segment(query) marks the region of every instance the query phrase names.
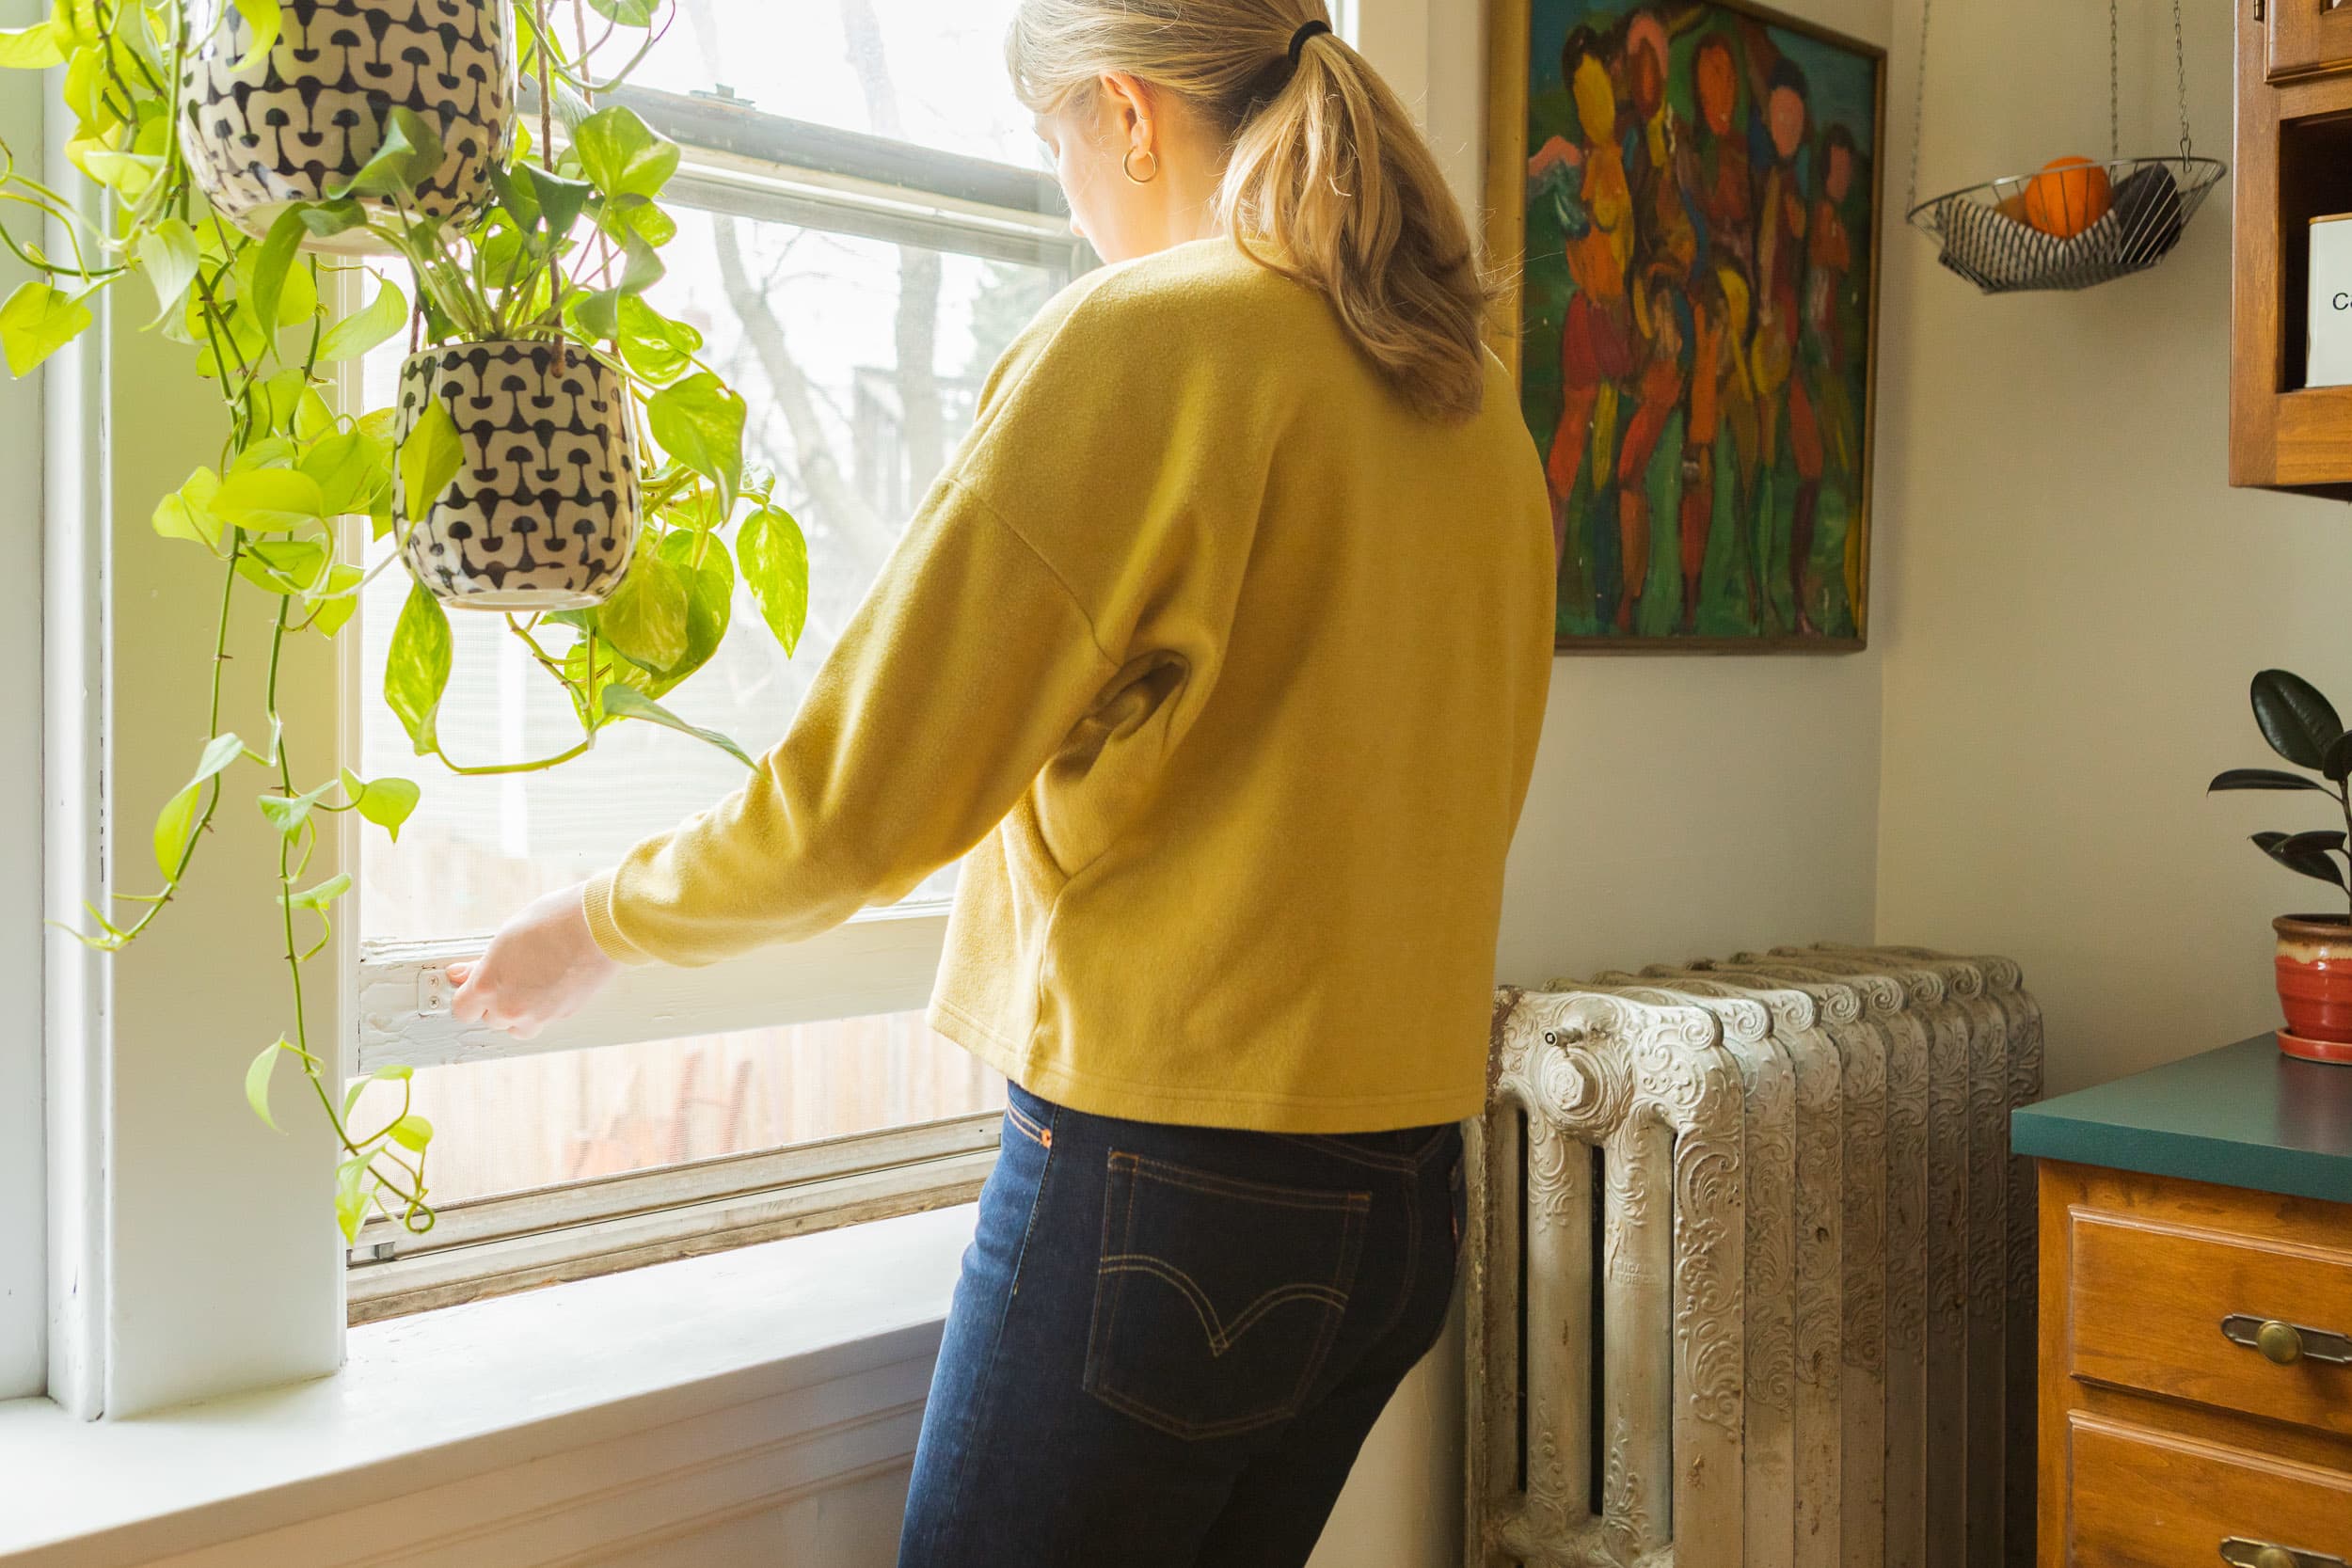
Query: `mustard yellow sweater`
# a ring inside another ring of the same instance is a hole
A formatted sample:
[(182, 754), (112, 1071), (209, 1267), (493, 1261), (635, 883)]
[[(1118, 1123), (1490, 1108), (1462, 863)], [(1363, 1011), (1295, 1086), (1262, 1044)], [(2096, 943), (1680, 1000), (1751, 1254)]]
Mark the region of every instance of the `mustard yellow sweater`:
[(1551, 662), (1554, 566), (1545, 481), (1505, 372), (1491, 360), (1484, 411), (1463, 423), (1422, 419), (1385, 387), (1321, 296), (1211, 239), (1085, 276), (1051, 303), (992, 372), (977, 420), (815, 682), (794, 724), (743, 788), (630, 852), (587, 889), (595, 938), (616, 959), (692, 964), (817, 934), (965, 856), (930, 1021), (1034, 1093), (1089, 1113), (1296, 1132), (1375, 1130), (1461, 1118), (1481, 1108), (1505, 852), (1530, 780)]

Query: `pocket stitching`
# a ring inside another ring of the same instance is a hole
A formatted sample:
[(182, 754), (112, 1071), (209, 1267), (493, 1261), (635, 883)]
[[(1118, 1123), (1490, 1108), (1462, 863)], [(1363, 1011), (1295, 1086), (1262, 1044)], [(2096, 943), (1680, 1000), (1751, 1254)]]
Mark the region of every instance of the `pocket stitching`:
[(1052, 1143), (1051, 1131), (1021, 1111), (1009, 1098), (1004, 1110), (1015, 1127), (1041, 1148), (1050, 1148)]
[[(1097, 1270), (1099, 1335), (1092, 1333), (1080, 1385), (1089, 1394), (1150, 1427), (1185, 1441), (1236, 1435), (1294, 1418), (1323, 1368), (1345, 1314), (1358, 1267), (1371, 1195), (1363, 1191), (1332, 1195), (1216, 1176), (1116, 1148), (1108, 1156), (1111, 1168), (1126, 1167), (1127, 1202), (1120, 1215), (1122, 1252), (1111, 1253), (1112, 1212), (1106, 1203), (1098, 1259), (1133, 1257), (1148, 1259), (1183, 1274), (1153, 1255), (1131, 1253), (1135, 1202), (1144, 1176), (1216, 1196), (1243, 1196), (1295, 1209), (1336, 1212), (1343, 1218), (1343, 1242), (1330, 1284), (1311, 1287), (1331, 1292), (1321, 1331), (1307, 1352), (1297, 1383), (1277, 1408), (1215, 1422), (1191, 1422), (1167, 1414), (1102, 1381), (1129, 1274), (1157, 1271), (1130, 1267)], [(1100, 1298), (1101, 1285), (1115, 1278), (1106, 1315)], [(1168, 1171), (1205, 1180), (1168, 1180)]]

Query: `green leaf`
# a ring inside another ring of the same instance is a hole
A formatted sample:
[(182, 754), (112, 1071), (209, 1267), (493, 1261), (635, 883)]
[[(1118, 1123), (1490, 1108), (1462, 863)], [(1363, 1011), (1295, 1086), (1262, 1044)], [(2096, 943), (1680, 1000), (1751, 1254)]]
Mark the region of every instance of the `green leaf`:
[(654, 439), (669, 456), (690, 469), (709, 478), (719, 486), (721, 514), (732, 511), (739, 487), (742, 469), (742, 443), (746, 411), (744, 401), (714, 373), (706, 372), (691, 376), (655, 393), (646, 405), (647, 420)]
[(417, 755), (430, 755), (437, 751), (437, 712), (450, 677), (453, 656), (453, 639), (442, 605), (420, 583), (413, 586), (396, 624), (388, 654), (384, 682), (385, 699), (405, 728)]
[(394, 1064), (375, 1069), (373, 1073), (347, 1085), (342, 1104), (342, 1116), (347, 1122), (360, 1097), (369, 1086), (379, 1082), (406, 1081), (413, 1077), (413, 1068), (406, 1064)]
[(299, 910), (323, 910), (349, 890), (354, 881), (349, 873), (339, 873), (308, 889), (281, 897), (279, 901), (288, 908)]
[(64, 63), (63, 41), (54, 22), (43, 22), (21, 28), (0, 30), (0, 69), (40, 70)]
[(389, 110), (383, 141), (369, 161), (347, 181), (331, 182), (324, 188), (326, 198), (337, 200), (349, 196), (397, 197), (405, 201), (413, 196), (415, 186), (437, 172), (444, 152), (437, 127), (414, 111), (397, 103)]
[(366, 224), (369, 214), (367, 209), (356, 199), (346, 198), (334, 201), (305, 204), (299, 209), (302, 222), (311, 235), (323, 238), (340, 234)]
[(683, 658), (688, 643), (689, 591), (684, 573), (651, 551), (641, 549), (620, 585), (597, 610), (597, 628), (615, 650), (634, 662), (659, 671)]
[(602, 694), (606, 713), (612, 718), (631, 718), (661, 725), (700, 739), (723, 751), (749, 768), (756, 766), (736, 742), (723, 734), (690, 724), (644, 694), (627, 686), (615, 683), (606, 687)]
[(323, 363), (356, 358), (394, 336), (408, 319), (408, 304), (405, 293), (389, 277), (362, 308), (330, 325), (322, 336), (318, 358)]
[(81, 301), (39, 279), (22, 282), (0, 307), (0, 348), (11, 375), (22, 377), (91, 325), (93, 314)]
[[(736, 574), (723, 542), (717, 536), (681, 528), (664, 536), (659, 546), (660, 555), (678, 571), (688, 589), (687, 641), (683, 655), (661, 669), (660, 680), (648, 684), (648, 695), (659, 696), (676, 686), (708, 661), (723, 641), (730, 623)], [(700, 562), (694, 560), (699, 543)]]
[(246, 472), (233, 472), (220, 482), (209, 507), (215, 515), (233, 526), (260, 531), (284, 531), (326, 516), (323, 486), (307, 473), (288, 468), (263, 468)]
[(162, 219), (135, 241), (134, 254), (155, 293), (159, 309), (150, 325), (160, 325), (179, 310), (199, 268), (200, 253), (193, 230), (182, 219), (175, 216)]
[(738, 532), (737, 552), (744, 579), (770, 628), (788, 656), (794, 652), (805, 625), (808, 598), (808, 560), (804, 536), (792, 515), (771, 504), (763, 506), (747, 516)]
[(2329, 702), (2305, 680), (2286, 671), (2274, 669), (2261, 672), (2251, 681), (2251, 702), (2259, 728), (2275, 752), (2290, 762), (2315, 770), (2321, 767), (2325, 751), (2345, 729)]
[(560, 240), (568, 233), (596, 189), (589, 182), (567, 179), (539, 166), (518, 161), (509, 168), (493, 167), (490, 181), (501, 205), (519, 230), (530, 234), (543, 230), (550, 238)]
[(364, 578), (364, 573), (355, 565), (338, 562), (330, 567), (325, 578), (306, 594), (312, 606), (307, 619), (308, 628), (331, 638), (352, 618), (358, 608), (358, 596), (355, 591)]
[(166, 538), (184, 538), (217, 550), (223, 525), (210, 506), (221, 482), (210, 467), (199, 467), (177, 490), (159, 500), (151, 521), (155, 533)]
[(234, 8), (252, 31), (252, 40), (246, 55), (237, 61), (232, 69), (239, 73), (246, 72), (268, 55), (280, 33), (281, 12), (278, 0), (234, 0)]
[(265, 591), (289, 595), (309, 592), (321, 584), (331, 570), (331, 554), (324, 542), (314, 539), (249, 541), (237, 558), (237, 574)]
[(412, 524), (425, 519), (432, 504), (460, 470), (465, 457), (460, 431), (445, 404), (437, 397), (428, 396), (426, 406), (395, 454), (400, 515)]
[(314, 807), (334, 785), (326, 784), (299, 795), (265, 794), (256, 799), (262, 814), (283, 839), (293, 841), (309, 823)]
[(418, 784), (406, 779), (394, 776), (364, 781), (346, 768), (341, 778), (346, 793), (362, 817), (386, 829), (396, 843), (399, 830), (415, 809), (421, 796)]
[(433, 1136), (433, 1128), (428, 1119), (410, 1113), (402, 1117), (392, 1123), (387, 1131), (392, 1141), (412, 1151), (422, 1152)]
[(370, 1156), (364, 1152), (350, 1156), (338, 1165), (335, 1205), (339, 1225), (347, 1243), (355, 1242), (366, 1216), (368, 1193), (365, 1183), (369, 1175)]
[(584, 118), (573, 130), (572, 146), (589, 181), (609, 198), (629, 196), (651, 198), (657, 195), (679, 164), (678, 145), (652, 130), (633, 110), (616, 104)]
[(253, 1058), (246, 1071), (245, 1085), (246, 1100), (260, 1119), (274, 1132), (278, 1130), (269, 1108), (269, 1089), (273, 1069), (279, 1055), (293, 1049), (290, 1043), (281, 1036)]
[(167, 881), (177, 877), (194, 829), (203, 785), (226, 770), (245, 751), (243, 743), (235, 734), (228, 733), (211, 737), (199, 757), (198, 767), (184, 786), (171, 798), (158, 816), (153, 832), (153, 847), (158, 868)]
[(307, 230), (297, 207), (290, 206), (280, 212), (270, 226), (254, 261), (247, 298), (256, 320), (267, 327), (288, 325), (280, 316), (280, 304), (289, 272)]
[(657, 388), (673, 380), (691, 365), (692, 356), (704, 344), (703, 335), (690, 324), (668, 318), (639, 297), (629, 296), (618, 300), (616, 332), (601, 335), (616, 337), (623, 360), (631, 372)]
[(368, 513), (390, 480), (382, 444), (357, 427), (325, 436), (308, 449), (298, 460), (298, 471), (314, 482), (322, 494), (322, 515), (330, 516)]
[(2306, 776), (2274, 769), (2255, 768), (2233, 768), (2217, 775), (2208, 786), (2208, 792), (2241, 790), (2308, 790), (2329, 793), (2320, 781)]
[(624, 25), (642, 27), (650, 26), (656, 11), (656, 0), (588, 0), (589, 8), (601, 17)]

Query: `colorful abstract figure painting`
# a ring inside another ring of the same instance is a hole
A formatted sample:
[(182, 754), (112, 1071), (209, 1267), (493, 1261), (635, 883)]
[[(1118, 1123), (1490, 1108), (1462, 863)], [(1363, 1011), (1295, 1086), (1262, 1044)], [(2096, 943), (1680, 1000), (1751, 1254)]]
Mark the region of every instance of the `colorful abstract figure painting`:
[(1522, 232), (1497, 255), (1523, 254), (1518, 341), (1523, 409), (1545, 462), (1558, 546), (1560, 638), (1564, 643), (1663, 647), (1858, 647), (1865, 628), (1881, 57), (1878, 52), (1715, 0), (1526, 0), (1523, 144), (1517, 151)]

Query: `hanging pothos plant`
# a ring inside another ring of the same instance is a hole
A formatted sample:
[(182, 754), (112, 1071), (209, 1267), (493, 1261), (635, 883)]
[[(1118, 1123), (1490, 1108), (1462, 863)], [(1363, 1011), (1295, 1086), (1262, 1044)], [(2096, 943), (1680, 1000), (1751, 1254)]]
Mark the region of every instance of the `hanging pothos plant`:
[[(395, 1066), (332, 1096), (302, 984), (351, 876), (307, 877), (323, 821), (350, 811), (395, 836), (421, 797), (411, 779), (295, 776), (278, 714), (278, 673), (289, 639), (341, 634), (372, 576), (404, 560), (415, 580), (390, 639), (382, 689), (420, 754), (458, 774), (506, 774), (559, 767), (624, 719), (663, 724), (747, 758), (734, 741), (679, 720), (658, 700), (708, 661), (727, 633), (739, 571), (771, 634), (790, 652), (806, 615), (806, 550), (798, 526), (743, 464), (744, 403), (700, 356), (701, 334), (646, 300), (676, 226), (658, 202), (680, 153), (628, 107), (597, 105), (627, 71), (596, 76), (598, 53), (617, 40), (634, 64), (660, 37), (653, 0), (58, 0), (49, 20), (0, 35), (0, 68), (62, 68), (71, 164), (103, 196), (81, 201), (35, 179), (0, 145), (0, 197), (62, 241), (0, 222), (0, 242), (33, 273), (0, 304), (0, 354), (21, 377), (91, 325), (91, 296), (137, 274), (153, 295), (150, 328), (192, 349), (191, 372), (215, 386), (227, 414), (217, 464), (158, 485), (154, 547), (203, 553), (215, 569), (188, 587), (217, 601), (209, 702), (187, 782), (162, 805), (151, 836), (159, 885), (88, 912), (90, 945), (119, 950), (151, 927), (186, 883), (215, 812), (252, 800), (273, 829), (278, 906), (270, 925), (289, 974), (288, 1029), (251, 1060), (246, 1093), (264, 1121), (279, 1058), (297, 1063), (340, 1146), (336, 1211), (347, 1238), (375, 1211), (417, 1231), (432, 1224), (425, 1160), (433, 1130), (407, 1101), (379, 1127), (353, 1119), (367, 1083), (409, 1076)], [(572, 705), (580, 737), (549, 756), (519, 761), (451, 757), (436, 726), (453, 656), (444, 604), (492, 610)], [(409, 331), (400, 406), (340, 413), (327, 399), (333, 368)], [(221, 729), (230, 626), (256, 615), (269, 627), (258, 736)], [(532, 124), (515, 115), (516, 71), (538, 89)], [(367, 253), (405, 262), (400, 282)]]

